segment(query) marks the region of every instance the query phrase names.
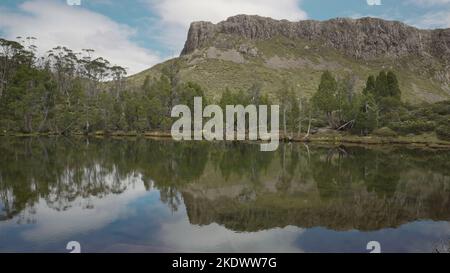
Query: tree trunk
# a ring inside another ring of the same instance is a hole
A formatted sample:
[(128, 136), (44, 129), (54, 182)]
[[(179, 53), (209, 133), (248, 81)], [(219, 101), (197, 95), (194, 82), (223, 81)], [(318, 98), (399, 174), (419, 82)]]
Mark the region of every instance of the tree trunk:
[(48, 113), (49, 111), (47, 107), (44, 111), (44, 118), (40, 125), (39, 126), (38, 131), (41, 132), (43, 128), (47, 121)]
[(309, 117), (309, 121), (307, 133), (305, 137), (303, 138), (307, 139), (309, 137), (312, 123), (312, 116), (311, 111), (310, 109)]
[(302, 117), (303, 107), (301, 98), (300, 97), (299, 104), (299, 122), (298, 137), (300, 137), (302, 130), (302, 124), (303, 120)]
[(30, 113), (26, 113), (24, 117), (25, 125), (24, 123), (25, 127), (25, 131), (28, 133), (29, 133), (33, 132), (32, 123), (32, 118)]
[(298, 137), (300, 137), (302, 130), (302, 121), (301, 118), (299, 122)]
[(283, 112), (283, 120), (284, 138), (288, 137), (287, 136), (287, 131), (286, 116), (286, 111), (287, 111), (286, 107), (284, 107)]
[(331, 128), (335, 128), (334, 127), (333, 121), (332, 114), (331, 112), (327, 112), (326, 115), (328, 123)]

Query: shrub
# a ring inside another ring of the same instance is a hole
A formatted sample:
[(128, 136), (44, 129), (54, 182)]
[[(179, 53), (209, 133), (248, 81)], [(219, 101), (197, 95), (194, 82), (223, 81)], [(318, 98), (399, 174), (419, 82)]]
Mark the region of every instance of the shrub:
[(173, 120), (172, 119), (168, 117), (164, 117), (162, 120), (161, 125), (160, 123), (160, 128), (163, 130), (170, 130), (173, 123)]
[(383, 128), (378, 129), (373, 132), (374, 135), (382, 137), (393, 137), (397, 136), (397, 133), (391, 129), (387, 127), (383, 127)]
[(436, 128), (436, 133), (439, 139), (446, 140), (450, 141), (450, 116), (446, 116), (448, 117), (443, 117), (437, 129)]
[[(329, 126), (328, 122), (323, 119), (312, 119), (311, 124), (312, 127), (318, 128), (322, 128), (327, 127)], [(309, 121), (304, 122), (307, 124), (308, 122)], [(304, 124), (303, 126), (305, 126)]]
[(433, 112), (438, 114), (441, 115), (450, 115), (450, 101), (442, 101), (444, 102), (440, 102), (436, 103), (431, 107)]
[(436, 123), (431, 121), (419, 120), (409, 120), (407, 121), (399, 122), (395, 122), (391, 123), (389, 127), (393, 129), (397, 132), (404, 134), (419, 134), (421, 133), (434, 131), (436, 127)]
[(450, 141), (450, 126), (446, 125), (441, 125), (436, 129), (436, 133), (439, 139), (443, 140)]

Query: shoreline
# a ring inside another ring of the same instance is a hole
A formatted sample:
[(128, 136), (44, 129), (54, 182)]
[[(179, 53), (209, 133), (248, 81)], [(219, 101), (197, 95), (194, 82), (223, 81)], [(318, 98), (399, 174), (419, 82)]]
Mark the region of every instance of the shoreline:
[[(310, 135), (307, 139), (303, 135), (298, 136), (280, 136), (280, 143), (303, 143), (337, 145), (355, 145), (372, 146), (379, 145), (383, 146), (387, 145), (402, 146), (409, 146), (431, 148), (437, 148), (450, 149), (450, 141), (440, 140), (433, 134), (427, 134), (408, 136), (404, 136), (386, 137), (373, 135), (363, 136), (354, 135), (335, 132), (337, 133), (322, 133)], [(143, 133), (133, 132), (113, 132), (109, 133), (101, 132), (89, 133), (91, 134), (75, 133), (64, 135), (53, 133), (12, 133), (8, 134), (2, 133), (0, 137), (26, 138), (31, 137), (86, 137), (109, 138), (129, 138), (172, 139), (170, 132), (160, 131), (151, 131)], [(245, 140), (247, 142), (259, 142), (260, 140), (257, 141)]]

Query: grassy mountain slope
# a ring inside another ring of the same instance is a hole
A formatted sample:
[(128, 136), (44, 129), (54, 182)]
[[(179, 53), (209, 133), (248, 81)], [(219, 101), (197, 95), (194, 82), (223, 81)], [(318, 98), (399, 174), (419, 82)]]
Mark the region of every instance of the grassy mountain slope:
[(324, 40), (293, 37), (287, 37), (281, 34), (264, 39), (246, 37), (237, 33), (216, 31), (198, 48), (188, 53), (183, 53), (180, 57), (155, 66), (150, 69), (130, 77), (130, 82), (137, 86), (142, 84), (146, 76), (157, 77), (163, 67), (178, 62), (181, 67), (179, 77), (184, 81), (192, 81), (196, 82), (206, 89), (209, 97), (217, 100), (223, 91), (227, 88), (244, 92), (253, 84), (258, 82), (263, 84), (263, 91), (273, 97), (276, 91), (282, 87), (282, 82), (286, 81), (294, 86), (299, 96), (310, 97), (317, 89), (320, 77), (324, 70), (331, 70), (338, 78), (349, 75), (353, 78), (355, 86), (355, 93), (361, 91), (369, 74), (376, 74), (383, 69), (393, 70), (398, 76), (403, 95), (403, 100), (415, 104), (422, 102), (434, 102), (450, 99), (450, 87), (447, 82), (448, 70), (448, 64), (433, 56), (423, 56), (411, 54), (393, 57), (388, 54), (381, 54), (375, 58), (357, 58), (345, 53), (341, 50), (332, 47)]

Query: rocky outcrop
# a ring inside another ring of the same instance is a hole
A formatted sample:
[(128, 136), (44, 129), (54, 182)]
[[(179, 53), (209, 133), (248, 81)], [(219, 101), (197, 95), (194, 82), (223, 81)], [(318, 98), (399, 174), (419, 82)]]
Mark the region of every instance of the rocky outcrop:
[(349, 56), (364, 60), (383, 57), (396, 58), (410, 55), (423, 56), (432, 56), (450, 62), (450, 29), (423, 30), (412, 27), (400, 22), (371, 18), (352, 19), (344, 18), (339, 18), (326, 21), (320, 21), (308, 20), (296, 22), (292, 22), (285, 20), (278, 20), (257, 16), (237, 15), (217, 24), (206, 22), (195, 22), (191, 24), (187, 40), (181, 55), (185, 55), (208, 46), (214, 45), (214, 40), (218, 34), (225, 34), (236, 35), (251, 40), (261, 40), (270, 39), (278, 36), (282, 36), (292, 39), (301, 39), (318, 42), (324, 45), (338, 50)]

